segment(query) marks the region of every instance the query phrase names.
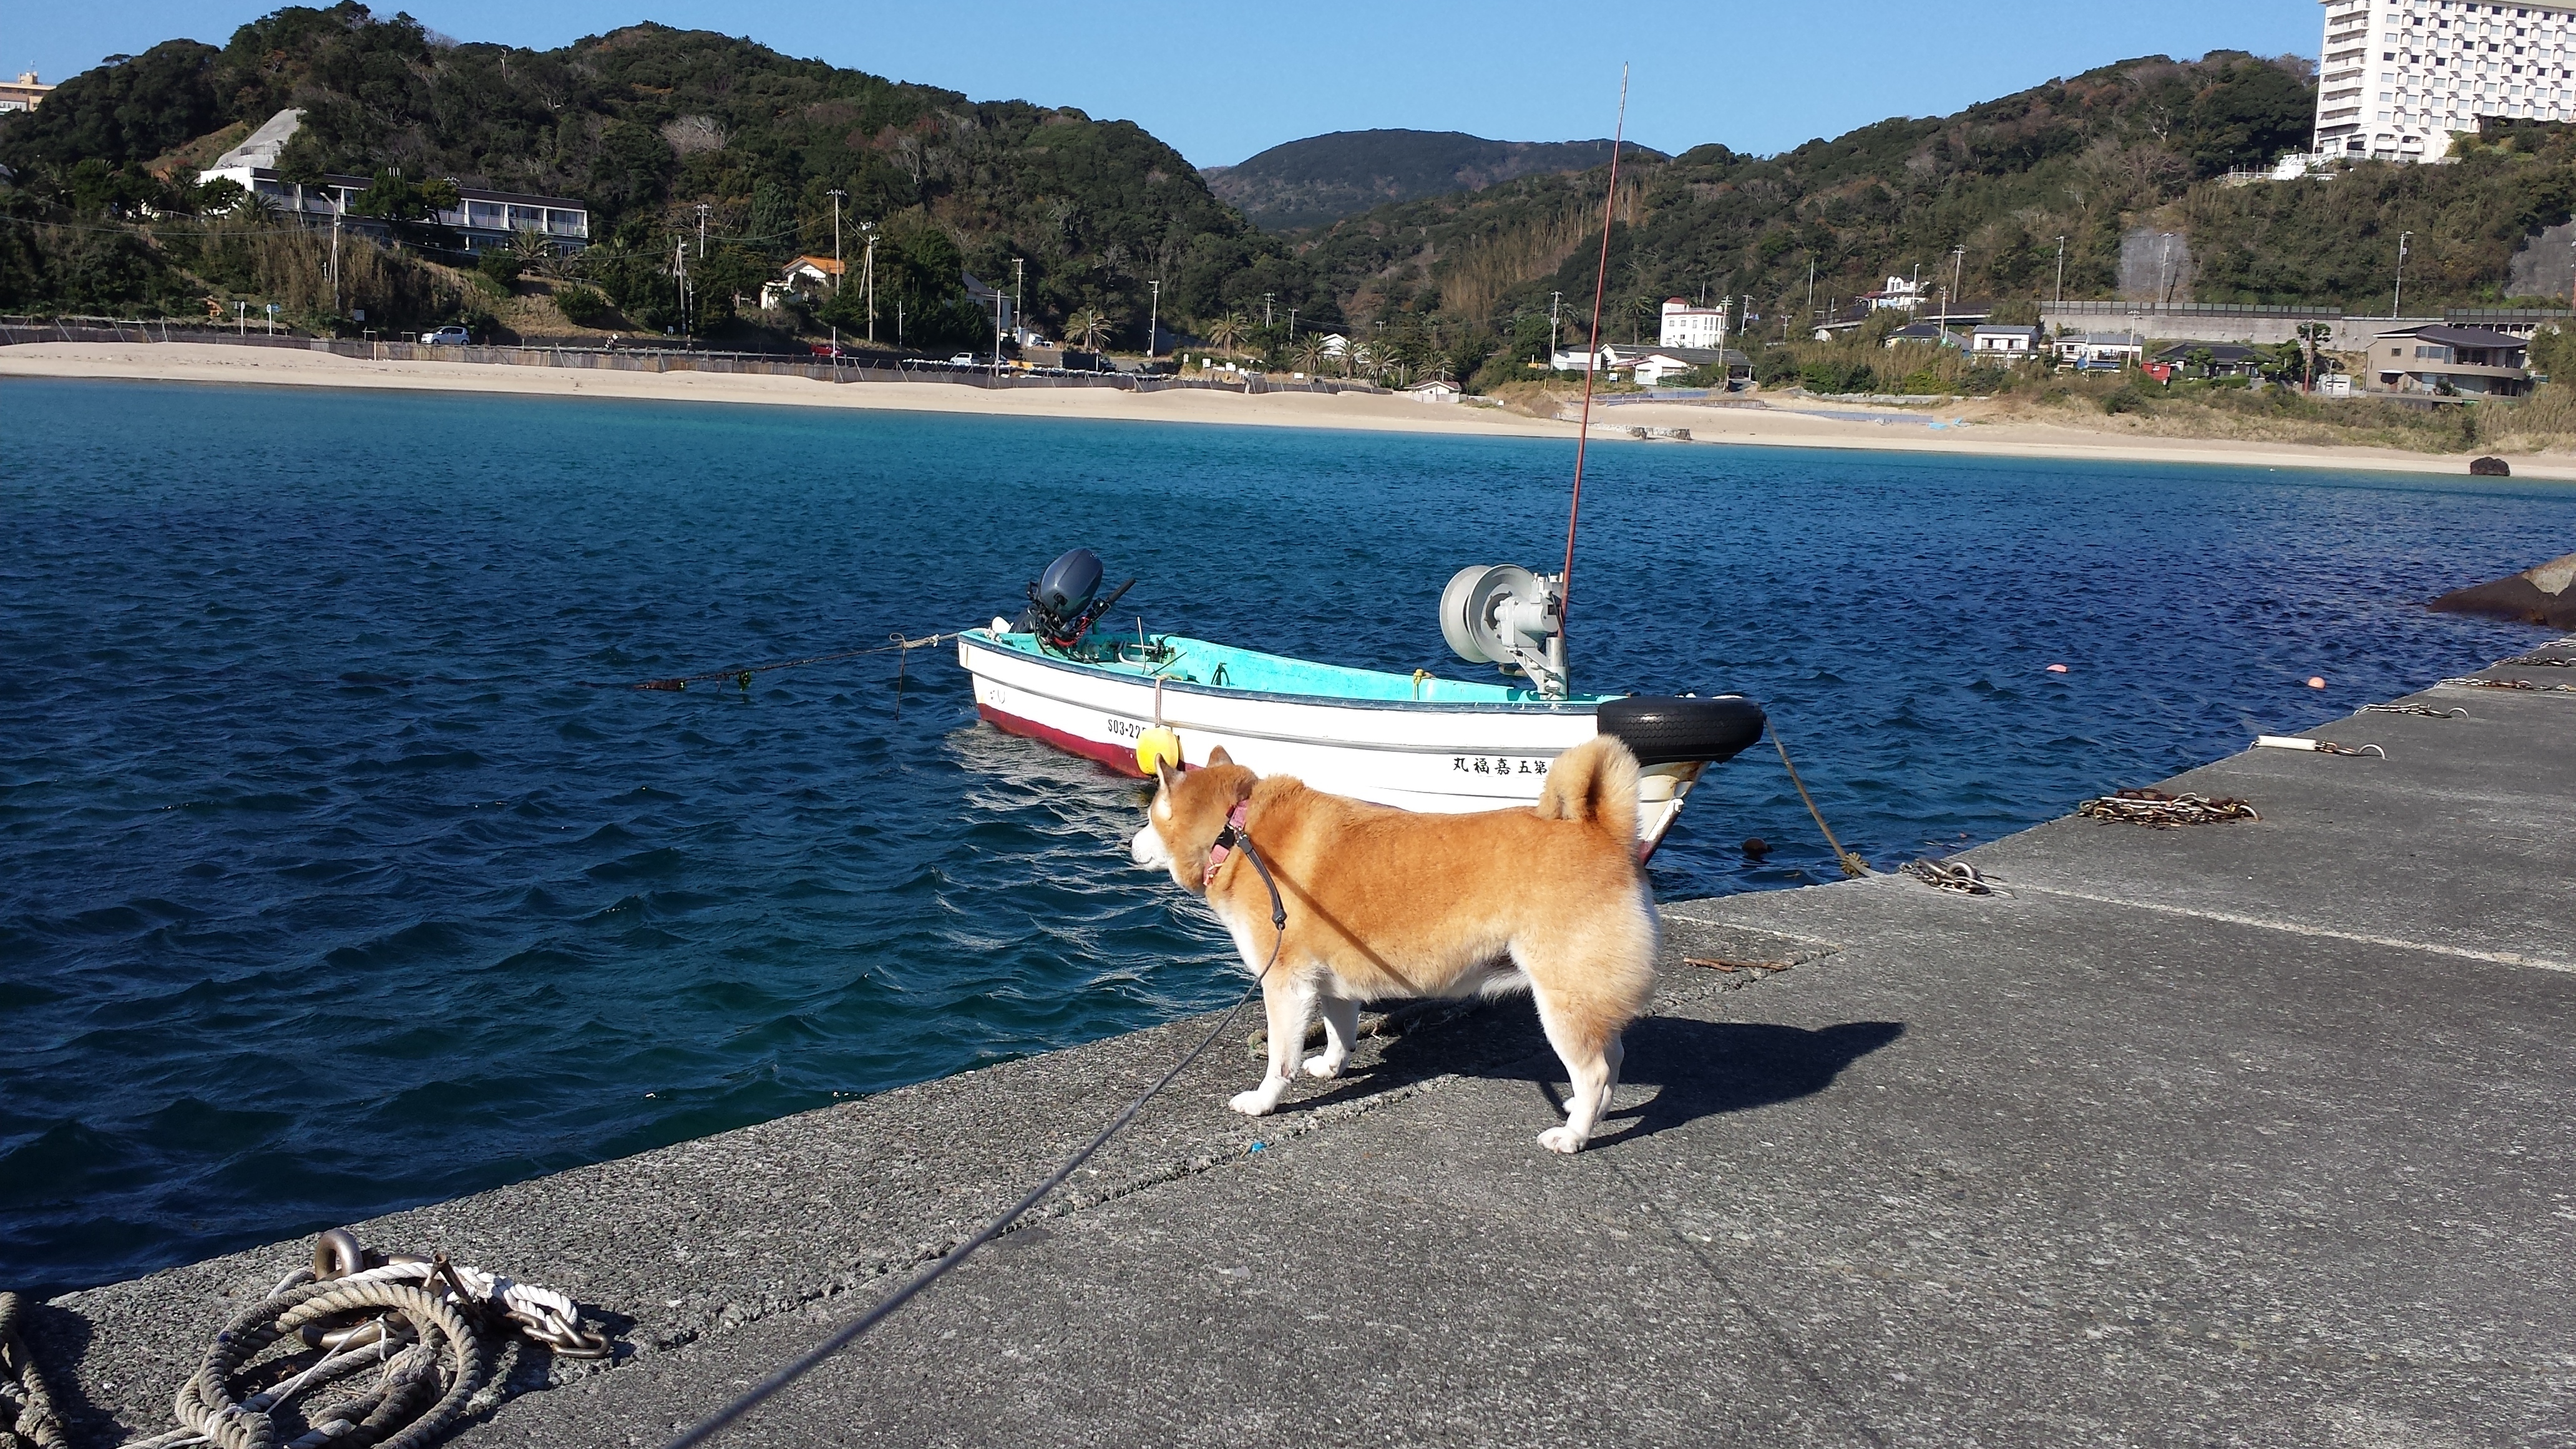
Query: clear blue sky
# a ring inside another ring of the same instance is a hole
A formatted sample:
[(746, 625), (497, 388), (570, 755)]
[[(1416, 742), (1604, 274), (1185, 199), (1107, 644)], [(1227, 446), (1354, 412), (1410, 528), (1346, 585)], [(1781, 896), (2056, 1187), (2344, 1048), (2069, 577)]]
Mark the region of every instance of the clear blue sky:
[[(2155, 52), (2189, 57), (2219, 48), (2316, 56), (2323, 12), (2316, 0), (2170, 0), (2136, 5), (2084, 0), (1985, 0), (1945, 7), (1848, 0), (1764, 6), (1543, 4), (1220, 4), (1144, 9), (1115, 4), (939, 6), (756, 0), (403, 0), (393, 5), (452, 37), (546, 48), (643, 19), (746, 36), (788, 53), (961, 91), (977, 99), (1025, 99), (1138, 122), (1200, 165), (1231, 164), (1274, 144), (1326, 131), (1387, 127), (1466, 131), (1498, 139), (1549, 140), (1606, 136), (1611, 131), (1620, 62), (1633, 61), (1630, 136), (1671, 153), (1708, 141), (1765, 154), (1891, 116), (1936, 114), (2111, 61)], [(221, 44), (238, 24), (276, 6), (239, 0), (131, 0), (68, 6), (18, 0), (0, 36), (0, 68), (36, 67), (50, 81), (179, 35)]]

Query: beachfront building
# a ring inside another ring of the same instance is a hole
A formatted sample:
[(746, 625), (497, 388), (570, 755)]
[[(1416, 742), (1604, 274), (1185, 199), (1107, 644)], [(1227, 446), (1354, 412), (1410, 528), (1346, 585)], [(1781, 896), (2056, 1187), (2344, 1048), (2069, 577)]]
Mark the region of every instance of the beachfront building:
[[(2164, 348), (2155, 355), (2155, 363), (2171, 368), (2202, 367), (2208, 377), (2254, 377), (2264, 359), (2264, 350), (2246, 344), (2181, 341)], [(2194, 364), (2195, 355), (2207, 358), (2204, 363)]]
[[(200, 175), (201, 181), (230, 178), (278, 216), (320, 228), (337, 224), (370, 236), (389, 237), (392, 227), (381, 219), (358, 214), (352, 209), (373, 183), (368, 177), (330, 174), (310, 182), (288, 181), (277, 170), (281, 153), (301, 127), (302, 111), (279, 111), (242, 142), (216, 158)], [(504, 250), (530, 237), (556, 251), (580, 250), (590, 243), (590, 221), (586, 204), (574, 200), (459, 186), (456, 205), (434, 210), (427, 221), (460, 233), (467, 251)]]
[(1402, 395), (1417, 402), (1456, 404), (1462, 395), (1462, 390), (1453, 382), (1446, 379), (1431, 379), (1402, 389)]
[(2370, 349), (2365, 386), (2369, 391), (2416, 394), (2513, 397), (2527, 394), (2532, 386), (2527, 368), (2528, 342), (2501, 332), (2436, 324), (2393, 330), (2376, 335)]
[[(1604, 371), (1629, 373), (1640, 386), (1657, 387), (1672, 378), (1692, 374), (1704, 368), (1724, 367), (1728, 386), (1751, 377), (1751, 363), (1745, 353), (1732, 349), (1604, 344), (1598, 352), (1599, 364)], [(1586, 371), (1592, 355), (1578, 351), (1558, 354), (1560, 370)]]
[(2326, 0), (2318, 106), (2311, 154), (2320, 159), (2439, 160), (2448, 153), (2453, 133), (2474, 132), (2485, 117), (2576, 121), (2576, 4), (2498, 4), (2467, 0)]
[(1720, 349), (1724, 348), (1727, 331), (1727, 309), (1723, 303), (1717, 307), (1693, 306), (1682, 298), (1672, 297), (1662, 303), (1659, 345), (1666, 347)]
[(54, 87), (40, 82), (37, 72), (30, 70), (20, 74), (15, 82), (0, 82), (0, 113), (27, 111), (35, 108)]
[(2137, 365), (2143, 361), (2144, 343), (2139, 333), (2082, 333), (2062, 335), (2052, 345), (2058, 359), (2088, 369), (2103, 369)]
[(1910, 323), (1886, 335), (1883, 345), (1891, 349), (1906, 343), (1927, 343), (1944, 346), (1959, 347), (1966, 345), (1969, 335), (1964, 329), (1931, 321)]
[(2032, 356), (2038, 351), (2042, 341), (2042, 333), (2038, 327), (1984, 324), (1974, 327), (1971, 332), (1970, 350), (1977, 354), (2017, 359)]

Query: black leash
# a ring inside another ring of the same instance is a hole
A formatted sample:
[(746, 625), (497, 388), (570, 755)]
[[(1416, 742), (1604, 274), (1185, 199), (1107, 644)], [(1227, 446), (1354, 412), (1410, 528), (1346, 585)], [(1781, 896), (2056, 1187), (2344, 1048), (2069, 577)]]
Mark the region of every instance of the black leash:
[(1242, 1008), (1260, 990), (1284, 943), (1285, 904), (1270, 872), (1246, 834), (1229, 824), (1218, 839), (1230, 849), (1240, 848), (1253, 863), (1269, 892), (1273, 907), (1274, 941), (1272, 953), (1252, 984), (1221, 1016), (1207, 1035), (1158, 1080), (1041, 1183), (976, 1234), (918, 1273), (870, 1310), (669, 1442), (664, 1449), (689, 1449), (706, 1443), (715, 1435), (862, 1336), (1008, 1228), (1062, 1184), (1214, 1043)]

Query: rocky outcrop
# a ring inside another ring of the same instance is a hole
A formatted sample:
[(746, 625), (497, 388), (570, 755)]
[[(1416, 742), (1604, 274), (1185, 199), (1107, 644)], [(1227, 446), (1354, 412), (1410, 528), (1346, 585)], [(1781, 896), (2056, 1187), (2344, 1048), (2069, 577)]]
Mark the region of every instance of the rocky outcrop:
[(2570, 554), (2500, 580), (2454, 591), (2432, 601), (2429, 607), (2437, 611), (2474, 614), (2576, 630), (2576, 554)]

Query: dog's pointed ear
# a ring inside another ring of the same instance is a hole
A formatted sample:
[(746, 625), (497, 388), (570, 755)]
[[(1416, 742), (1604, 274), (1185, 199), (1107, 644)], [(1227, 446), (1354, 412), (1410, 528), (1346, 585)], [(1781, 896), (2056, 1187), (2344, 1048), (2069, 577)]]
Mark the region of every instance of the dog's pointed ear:
[(1211, 750), (1208, 763), (1211, 767), (1229, 765), (1234, 763), (1229, 753), (1220, 745)]
[(1154, 762), (1160, 788), (1166, 792), (1176, 789), (1179, 782), (1179, 775), (1168, 758), (1158, 755)]

